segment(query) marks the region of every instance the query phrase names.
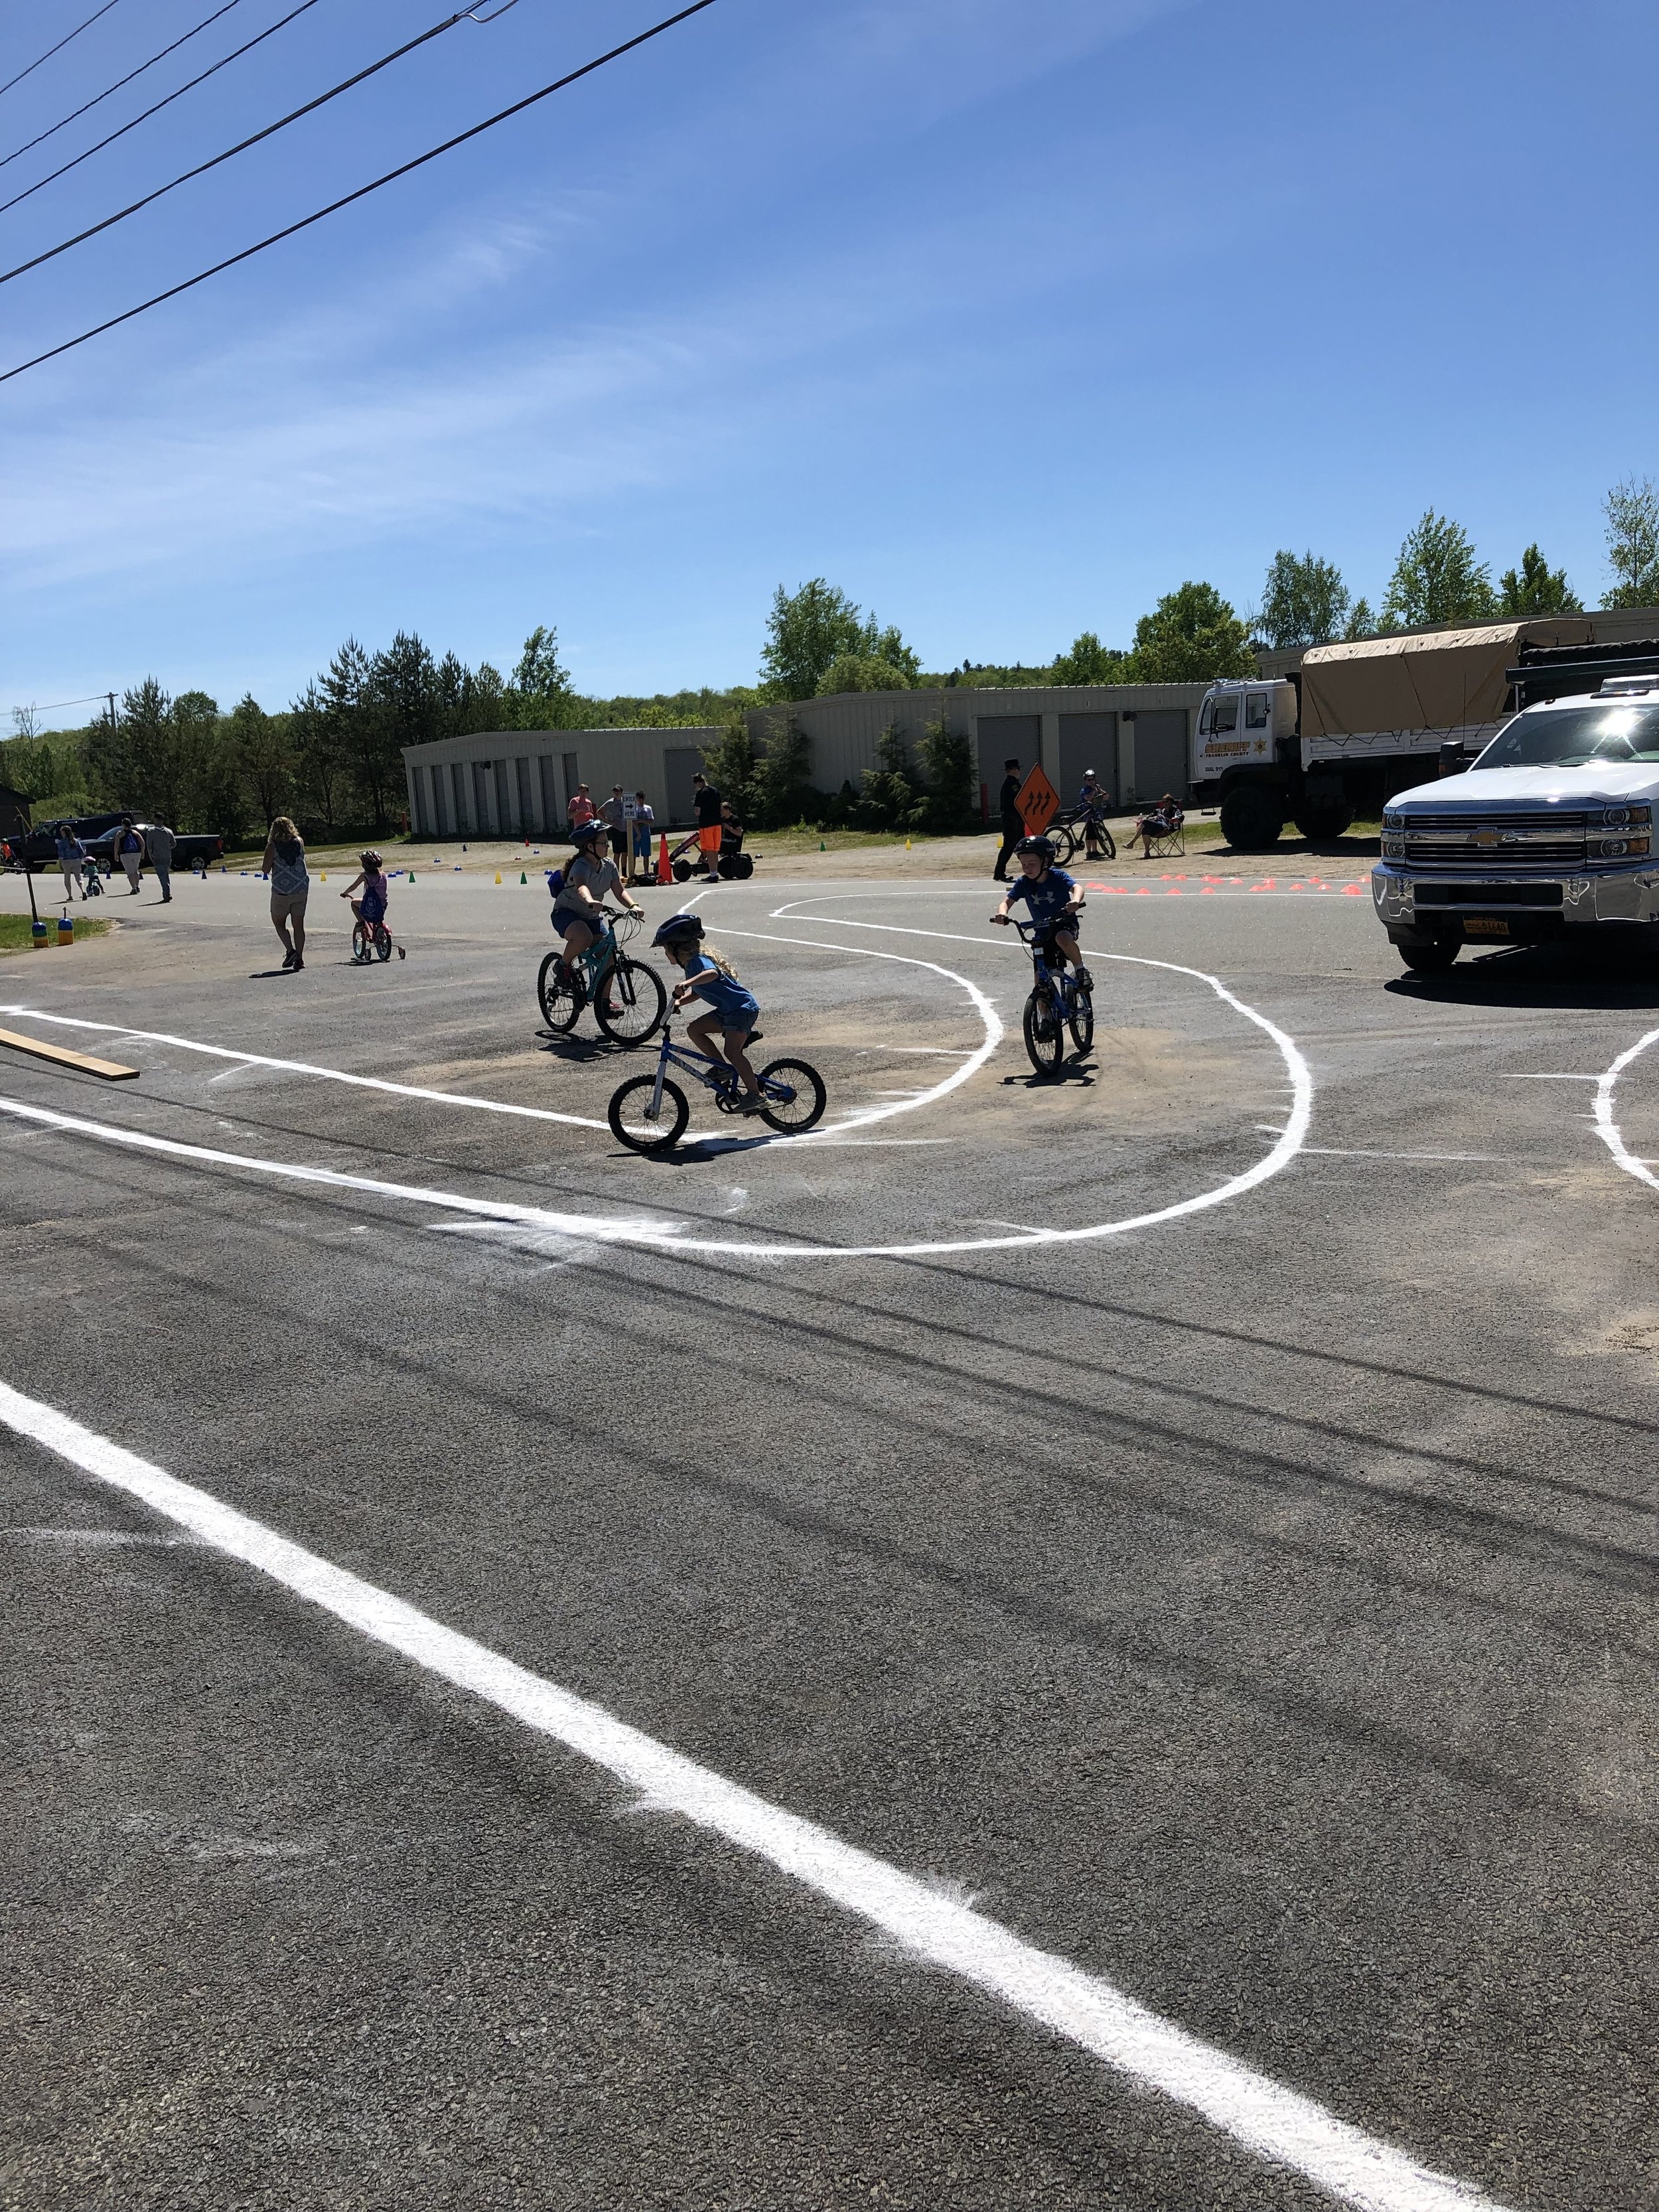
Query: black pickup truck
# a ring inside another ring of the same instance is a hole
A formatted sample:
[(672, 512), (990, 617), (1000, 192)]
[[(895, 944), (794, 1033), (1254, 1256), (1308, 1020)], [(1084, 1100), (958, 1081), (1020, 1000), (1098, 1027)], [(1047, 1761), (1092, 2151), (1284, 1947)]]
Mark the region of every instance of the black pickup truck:
[[(58, 820), (34, 825), (23, 839), (13, 835), (7, 842), (12, 867), (27, 866), (40, 873), (57, 868), (56, 837)], [(107, 812), (70, 820), (69, 825), (86, 851), (107, 872), (114, 868), (113, 841), (125, 817)], [(223, 839), (215, 832), (175, 835), (171, 865), (174, 872), (186, 872), (198, 865), (206, 867), (222, 860)], [(143, 836), (150, 825), (136, 820), (133, 826)]]

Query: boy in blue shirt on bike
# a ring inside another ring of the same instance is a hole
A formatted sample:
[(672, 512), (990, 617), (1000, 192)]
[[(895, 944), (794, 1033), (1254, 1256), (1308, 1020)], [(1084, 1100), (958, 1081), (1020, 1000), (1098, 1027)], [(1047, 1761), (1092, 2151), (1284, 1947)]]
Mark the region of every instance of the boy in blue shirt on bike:
[(1075, 918), (1084, 902), (1073, 877), (1054, 866), (1055, 846), (1044, 836), (1026, 836), (1014, 848), (1021, 874), (1011, 886), (991, 921), (1006, 927), (1012, 921), (1011, 908), (1017, 902), (1025, 904), (1031, 922), (1038, 927), (1044, 950), (1056, 950), (1074, 965), (1079, 988), (1091, 990), (1093, 979), (1083, 963), (1075, 928)]

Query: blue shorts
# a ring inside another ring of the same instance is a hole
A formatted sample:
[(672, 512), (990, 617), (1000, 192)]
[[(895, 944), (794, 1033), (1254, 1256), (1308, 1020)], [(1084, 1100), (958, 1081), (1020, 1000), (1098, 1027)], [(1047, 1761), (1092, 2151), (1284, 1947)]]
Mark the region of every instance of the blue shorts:
[(603, 933), (605, 926), (603, 918), (596, 915), (592, 916), (567, 910), (556, 909), (553, 918), (555, 925), (562, 935), (567, 937), (573, 927), (581, 926), (593, 930), (598, 934)]

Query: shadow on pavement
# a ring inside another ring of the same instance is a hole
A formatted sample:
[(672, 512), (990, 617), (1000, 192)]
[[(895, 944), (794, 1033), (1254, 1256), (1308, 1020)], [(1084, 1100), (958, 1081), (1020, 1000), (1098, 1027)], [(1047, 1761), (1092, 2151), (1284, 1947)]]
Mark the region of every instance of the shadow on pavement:
[(1389, 980), (1384, 988), (1396, 994), (1440, 1004), (1475, 1003), (1489, 1005), (1589, 1009), (1659, 1008), (1659, 965), (1649, 946), (1604, 945), (1579, 946), (1553, 944), (1502, 949), (1474, 959), (1461, 958), (1451, 969), (1437, 975), (1407, 973)]

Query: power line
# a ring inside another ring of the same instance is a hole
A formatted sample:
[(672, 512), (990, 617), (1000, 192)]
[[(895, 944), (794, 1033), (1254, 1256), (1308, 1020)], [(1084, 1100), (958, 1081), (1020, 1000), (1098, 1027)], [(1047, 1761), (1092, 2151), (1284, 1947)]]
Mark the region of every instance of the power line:
[(453, 15), (308, 102), (223, 152), (191, 168), (111, 216), (0, 275), (0, 283), (9, 282), (131, 216), (185, 183), (208, 172), (325, 105), (472, 15), (473, 9), (465, 9)]
[(7, 82), (0, 85), (0, 94), (7, 92), (112, 8), (117, 0), (104, 0), (104, 3), (91, 15)]
[(102, 702), (111, 696), (107, 692), (96, 695), (89, 695), (86, 697), (65, 702), (40, 703), (31, 702), (26, 708), (10, 710), (15, 714), (20, 711), (33, 713), (45, 713), (82, 703)]
[(90, 100), (11, 153), (0, 157), (0, 167), (6, 166), (123, 88), (240, 3), (240, 0), (223, 0), (223, 4), (200, 22)]
[(599, 57), (456, 136), (325, 207), (137, 306), (26, 362), (0, 374), (2, 384), (107, 331), (249, 258), (406, 175), (573, 84), (713, 5), (714, 0), (692, 0), (692, 3)]
[(0, 213), (5, 212), (118, 139), (223, 68), (258, 45), (317, 3), (315, 0), (300, 0), (301, 3), (276, 22), (123, 125), (9, 200), (0, 203)]

